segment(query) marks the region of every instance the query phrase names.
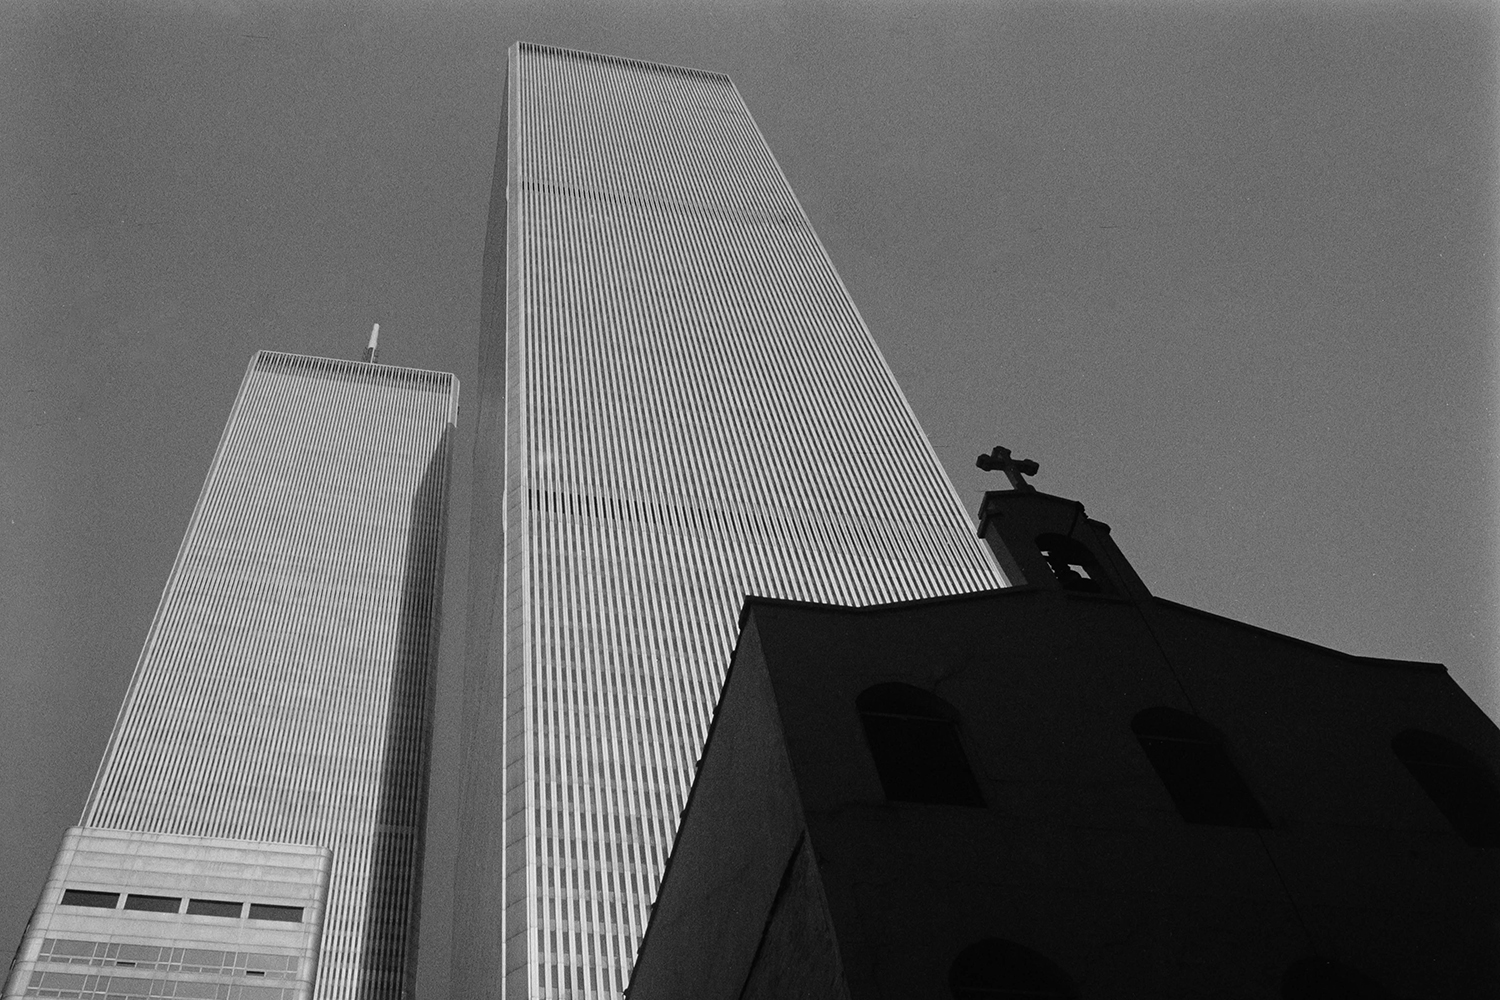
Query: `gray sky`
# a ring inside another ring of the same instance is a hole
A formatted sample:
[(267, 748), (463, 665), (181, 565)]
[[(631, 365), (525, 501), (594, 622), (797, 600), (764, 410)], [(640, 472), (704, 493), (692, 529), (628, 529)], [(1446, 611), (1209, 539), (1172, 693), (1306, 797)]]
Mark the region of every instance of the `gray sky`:
[[(1492, 718), (1500, 716), (1496, 663), (1496, 15), (1492, 7), (1451, 3), (987, 4), (566, 3), (6, 2), (0, 6), (0, 732), (5, 746), (0, 801), (0, 949), (17, 942), (65, 826), (75, 822), (240, 376), (256, 348), (357, 357), (371, 322), (382, 323), (383, 361), (452, 371), (474, 386), (480, 259), (506, 47), (519, 38), (723, 71), (735, 80), (971, 510), (988, 481), (972, 458), (1000, 443), (1040, 462), (1039, 488), (1085, 501), (1157, 594), (1353, 653), (1441, 662)], [(473, 403), (463, 413), (452, 516), (421, 983), (427, 998), (445, 996)]]

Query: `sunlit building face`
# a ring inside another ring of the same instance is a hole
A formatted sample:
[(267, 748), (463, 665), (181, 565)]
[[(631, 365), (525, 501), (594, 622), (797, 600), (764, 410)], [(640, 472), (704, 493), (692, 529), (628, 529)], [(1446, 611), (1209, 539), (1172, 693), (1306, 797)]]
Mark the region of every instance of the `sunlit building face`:
[(746, 594), (860, 606), (1004, 586), (875, 344), (732, 82), (723, 75), (520, 44), (511, 50), (485, 260), (465, 711), (465, 782), (455, 914), (455, 997), (613, 997), (624, 989), (737, 634), (738, 612)]
[(191, 518), (79, 824), (68, 832), (18, 954), (4, 996), (229, 1000), (401, 1000), (414, 985), (425, 807), (451, 433), (457, 413), (457, 381), (449, 374), (262, 351), (252, 359)]

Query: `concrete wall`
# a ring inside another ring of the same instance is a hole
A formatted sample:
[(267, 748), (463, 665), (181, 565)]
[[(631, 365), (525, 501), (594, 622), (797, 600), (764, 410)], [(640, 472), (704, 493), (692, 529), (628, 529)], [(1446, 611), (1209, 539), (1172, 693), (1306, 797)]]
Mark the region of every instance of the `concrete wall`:
[(628, 1000), (732, 1000), (740, 996), (789, 861), (804, 834), (801, 813), (760, 653), (758, 634), (752, 625), (742, 632), (698, 772), (630, 982)]
[[(750, 620), (762, 643), (850, 989), (856, 999), (945, 994), (950, 961), (967, 943), (995, 935), (1035, 949), (1068, 971), (1086, 996), (1272, 997), (1288, 964), (1312, 951), (1354, 966), (1399, 995), (1493, 997), (1496, 980), (1492, 929), (1500, 894), (1493, 852), (1469, 847), (1455, 835), (1389, 749), (1390, 737), (1412, 725), (1457, 738), (1500, 768), (1495, 729), (1440, 670), (1351, 658), (1157, 601), (1143, 615), (1132, 602), (1020, 588), (1006, 593), (886, 612), (841, 612), (767, 603), (752, 605)], [(899, 680), (935, 692), (959, 710), (963, 740), (987, 803), (985, 809), (886, 802), (853, 703), (865, 686)], [(1270, 831), (1194, 825), (1183, 822), (1129, 727), (1134, 713), (1157, 704), (1200, 715), (1224, 733), (1229, 752), (1274, 824)]]
[(848, 991), (822, 885), (821, 877), (811, 846), (804, 835), (784, 873), (740, 1000), (848, 1000)]
[[(1413, 727), (1450, 737), (1478, 754), (1500, 774), (1500, 731), (1451, 679), (1436, 665), (1364, 660), (1321, 652), (1317, 648), (1159, 601), (1150, 610), (1187, 694), (1205, 717), (1218, 720), (1229, 739), (1241, 748), (1241, 765), (1274, 823), (1262, 839), (1292, 893), (1312, 938), (1323, 953), (1345, 956), (1376, 978), (1417, 996), (1494, 996), (1500, 988), (1494, 921), (1500, 906), (1500, 852), (1467, 846), (1390, 748), (1394, 735)], [(1419, 967), (1420, 976), (1404, 976), (1400, 970)]]
[[(25, 997), (189, 997), (201, 1000), (307, 1000), (315, 986), (332, 856), (324, 848), (76, 827), (68, 831), (21, 944), (3, 992), (4, 1000)], [(71, 888), (119, 895), (111, 908), (62, 905), (63, 894)], [(189, 913), (192, 898), (243, 903), (237, 917)], [(175, 912), (132, 910), (127, 901), (131, 893), (177, 899)], [(300, 920), (262, 919), (248, 903), (301, 909)]]

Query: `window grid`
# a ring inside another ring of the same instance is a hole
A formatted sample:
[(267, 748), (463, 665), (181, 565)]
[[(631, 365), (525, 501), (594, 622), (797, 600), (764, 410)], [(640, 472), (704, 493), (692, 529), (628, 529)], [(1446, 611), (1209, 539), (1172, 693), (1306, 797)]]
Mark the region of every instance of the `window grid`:
[[(724, 76), (521, 44), (512, 53), (506, 102), (506, 170), (504, 439), (479, 443), (504, 455), (505, 579), (494, 599), (504, 613), (504, 701), (469, 706), (466, 740), (479, 742), (505, 718), (505, 760), (504, 899), (487, 912), (483, 886), (459, 895), (460, 921), (504, 920), (505, 952), (484, 962), (455, 944), (455, 992), (480, 991), (503, 972), (508, 996), (604, 997), (624, 989), (734, 643), (740, 606), (746, 594), (860, 605), (984, 590), (1005, 585), (737, 91)], [(477, 833), (460, 867), (481, 871), (492, 864)], [(480, 809), (465, 823), (492, 826), (497, 817)]]
[(250, 970), (277, 980), (295, 978), (299, 965), (298, 956), (209, 949), (143, 945), (119, 942), (45, 938), (39, 952), (37, 962), (55, 965), (111, 966), (128, 965), (142, 971), (162, 971), (241, 976)]
[(315, 998), (398, 997), (410, 977), (425, 781), (424, 736), (430, 711), (450, 429), (457, 415), (457, 380), (448, 374), (263, 351), (252, 359), (184, 537), (81, 820), (82, 826), (325, 846), (334, 853)]

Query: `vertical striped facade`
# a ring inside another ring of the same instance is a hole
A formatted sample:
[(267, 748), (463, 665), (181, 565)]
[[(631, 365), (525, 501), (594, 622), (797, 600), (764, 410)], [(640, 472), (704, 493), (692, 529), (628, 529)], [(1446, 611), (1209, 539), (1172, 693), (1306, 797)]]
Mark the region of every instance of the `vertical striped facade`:
[(1004, 587), (854, 305), (733, 84), (723, 75), (521, 44), (511, 50), (485, 260), (472, 545), (465, 731), (465, 785), (455, 913), (454, 997), (614, 997), (624, 988), (737, 634), (737, 613), (746, 594), (861, 605)]
[(332, 850), (316, 998), (401, 998), (412, 980), (441, 580), (450, 432), (456, 417), (457, 382), (447, 374), (262, 351), (252, 359), (164, 591), (82, 818), (82, 827), (302, 845)]

